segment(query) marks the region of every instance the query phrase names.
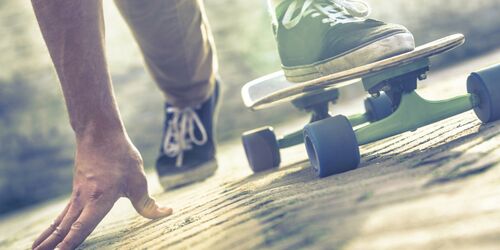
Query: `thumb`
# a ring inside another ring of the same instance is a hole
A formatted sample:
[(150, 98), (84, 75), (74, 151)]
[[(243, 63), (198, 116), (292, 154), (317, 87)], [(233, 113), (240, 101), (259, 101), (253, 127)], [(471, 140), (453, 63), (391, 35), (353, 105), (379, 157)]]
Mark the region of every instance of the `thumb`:
[(162, 207), (157, 204), (157, 202), (146, 193), (144, 196), (137, 201), (131, 200), (134, 207), (139, 214), (146, 218), (153, 219), (157, 219), (161, 218), (166, 217), (172, 214), (173, 212), (172, 208), (166, 207)]
[(145, 218), (154, 219), (162, 218), (171, 215), (173, 212), (172, 208), (159, 206), (155, 200), (149, 195), (146, 178), (142, 175), (141, 181), (130, 182), (135, 184), (129, 186), (128, 198), (131, 200), (132, 204), (137, 212)]

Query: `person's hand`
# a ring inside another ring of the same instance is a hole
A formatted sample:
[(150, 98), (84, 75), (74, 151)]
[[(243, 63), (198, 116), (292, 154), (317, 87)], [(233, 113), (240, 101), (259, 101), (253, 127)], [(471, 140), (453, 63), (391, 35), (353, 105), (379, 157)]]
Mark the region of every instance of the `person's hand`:
[(109, 211), (120, 197), (126, 197), (130, 199), (137, 212), (146, 218), (155, 219), (165, 217), (172, 214), (172, 209), (159, 207), (155, 201), (149, 196), (146, 178), (143, 169), (142, 157), (126, 136), (121, 135), (114, 138), (86, 139), (80, 140), (77, 144), (73, 185), (73, 190), (70, 201), (66, 207), (49, 228), (44, 231), (33, 244), (33, 249), (73, 249), (82, 243)]

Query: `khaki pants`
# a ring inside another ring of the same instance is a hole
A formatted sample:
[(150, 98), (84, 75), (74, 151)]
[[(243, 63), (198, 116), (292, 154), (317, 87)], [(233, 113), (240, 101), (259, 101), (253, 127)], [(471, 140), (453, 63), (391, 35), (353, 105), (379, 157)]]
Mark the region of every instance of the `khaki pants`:
[(147, 68), (159, 87), (164, 92), (168, 103), (181, 108), (195, 106), (205, 101), (212, 93), (215, 81), (215, 74), (217, 70), (217, 60), (211, 31), (207, 19), (202, 0), (115, 0), (116, 5), (132, 30), (142, 52)]

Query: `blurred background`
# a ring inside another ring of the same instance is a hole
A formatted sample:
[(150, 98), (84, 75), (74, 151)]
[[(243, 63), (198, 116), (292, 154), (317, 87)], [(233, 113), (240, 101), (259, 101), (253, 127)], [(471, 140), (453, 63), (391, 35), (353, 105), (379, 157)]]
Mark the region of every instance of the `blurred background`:
[[(68, 122), (60, 87), (39, 30), (29, 1), (1, 0), (0, 8), (0, 214), (70, 193), (71, 188), (74, 141)], [(215, 37), (220, 63), (220, 73), (224, 81), (223, 98), (217, 129), (219, 143), (237, 140), (243, 131), (266, 125), (277, 125), (289, 119), (305, 116), (299, 112), (290, 112), (292, 107), (286, 105), (259, 112), (252, 112), (245, 109), (240, 98), (240, 88), (246, 81), (280, 69), (271, 29), (266, 0), (206, 0), (205, 2)], [(454, 52), (441, 56), (434, 61), (434, 67), (438, 68), (479, 56), (500, 46), (500, 0), (440, 0), (368, 0), (373, 9), (372, 17), (405, 25), (412, 31), (418, 44), (459, 32), (466, 35), (466, 44)], [(143, 155), (147, 169), (152, 167), (159, 147), (163, 119), (162, 96), (143, 67), (140, 53), (131, 35), (112, 2), (108, 0), (105, 5), (108, 59), (118, 101), (125, 124), (132, 139)], [(360, 88), (352, 88), (343, 93), (346, 98), (364, 94)]]

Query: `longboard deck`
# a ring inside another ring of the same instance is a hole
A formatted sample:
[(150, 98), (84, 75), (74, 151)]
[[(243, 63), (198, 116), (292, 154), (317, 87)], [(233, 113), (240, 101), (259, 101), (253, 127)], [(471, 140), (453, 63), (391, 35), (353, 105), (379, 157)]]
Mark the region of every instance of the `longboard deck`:
[(361, 81), (362, 78), (371, 74), (392, 68), (393, 67), (410, 63), (419, 59), (431, 57), (445, 52), (455, 48), (463, 44), (466, 38), (461, 34), (454, 34), (417, 47), (412, 51), (348, 70), (321, 77), (316, 79), (300, 83), (293, 83), (286, 80), (282, 71), (275, 72), (254, 80), (244, 85), (241, 92), (245, 106), (254, 110), (266, 108), (314, 94), (319, 91), (327, 89), (338, 89)]

